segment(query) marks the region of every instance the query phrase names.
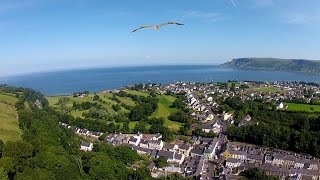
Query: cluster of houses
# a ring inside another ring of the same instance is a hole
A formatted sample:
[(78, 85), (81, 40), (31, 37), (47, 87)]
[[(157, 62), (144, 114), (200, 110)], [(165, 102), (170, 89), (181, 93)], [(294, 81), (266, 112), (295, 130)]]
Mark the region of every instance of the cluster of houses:
[[(220, 136), (218, 138), (194, 137), (189, 137), (188, 141), (175, 140), (171, 143), (163, 142), (161, 134), (123, 134), (119, 133), (109, 134), (105, 139), (106, 142), (115, 145), (126, 145), (141, 154), (147, 155), (154, 159), (161, 157), (166, 157), (169, 166), (161, 168), (156, 167), (155, 163), (151, 163), (149, 167), (152, 173), (159, 174), (178, 173), (184, 176), (195, 176), (201, 179), (212, 179), (214, 173), (216, 177), (225, 177), (225, 179), (231, 179), (236, 175), (252, 167), (258, 167), (270, 175), (275, 175), (282, 179), (319, 179), (320, 169), (319, 160), (307, 155), (303, 155), (281, 150), (270, 149), (258, 146), (241, 143), (233, 143), (226, 140), (225, 130), (227, 122), (234, 123), (233, 114), (226, 112), (218, 114), (219, 104), (213, 99), (237, 96), (244, 100), (262, 99), (264, 101), (272, 101), (277, 102), (277, 109), (288, 108), (283, 102), (287, 100), (298, 99), (305, 99), (308, 103), (314, 98), (320, 98), (320, 87), (312, 84), (293, 82), (240, 82), (235, 89), (219, 84), (207, 83), (190, 83), (178, 82), (176, 83), (162, 86), (156, 84), (147, 86), (158, 89), (162, 94), (169, 91), (175, 94), (185, 93), (187, 100), (187, 104), (193, 111), (191, 115), (194, 119), (199, 121), (203, 132), (208, 133), (212, 132)], [(95, 138), (99, 138), (103, 133), (70, 126), (64, 123), (59, 123), (63, 126), (72, 130), (79, 135)], [(245, 126), (255, 124), (250, 115), (247, 115), (239, 121), (238, 126)], [(81, 142), (80, 149), (84, 151), (91, 151), (93, 148), (93, 144), (88, 142)], [(278, 89), (278, 92), (266, 92), (257, 90), (263, 88), (271, 88)], [(223, 171), (218, 170), (222, 166)]]
[(225, 157), (225, 174), (239, 173), (251, 167), (258, 167), (263, 170), (269, 175), (273, 175), (282, 178), (307, 179), (314, 179), (316, 180), (320, 178), (320, 167), (319, 160), (308, 155), (304, 155), (298, 154), (292, 152), (280, 150), (273, 150), (264, 148), (257, 146), (241, 143), (230, 143), (229, 141), (227, 149), (223, 154), (224, 159)]
[(66, 128), (70, 129), (76, 133), (76, 134), (85, 136), (93, 138), (97, 138), (96, 139), (100, 137), (103, 133), (98, 131), (91, 131), (87, 129), (83, 128), (84, 129), (68, 125), (67, 123), (59, 122), (60, 125)]
[(162, 134), (143, 134), (140, 133), (136, 134), (111, 134), (104, 139), (109, 143), (115, 145), (126, 145), (137, 151), (140, 154), (144, 154), (156, 159), (162, 156), (166, 158), (169, 165), (163, 168), (157, 168), (153, 163), (149, 167), (151, 171), (161, 173), (179, 173), (186, 176), (197, 175), (201, 175), (202, 171), (202, 167), (206, 160), (210, 160), (217, 159), (216, 152), (218, 148), (219, 142), (219, 138), (213, 138), (193, 137), (190, 139), (190, 143), (179, 140), (177, 140), (171, 143), (166, 143), (162, 141)]

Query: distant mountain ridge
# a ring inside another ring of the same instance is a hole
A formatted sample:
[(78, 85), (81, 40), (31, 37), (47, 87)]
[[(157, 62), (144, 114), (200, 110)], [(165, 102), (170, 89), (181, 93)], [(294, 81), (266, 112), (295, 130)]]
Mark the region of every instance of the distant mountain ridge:
[(315, 60), (297, 59), (288, 59), (268, 58), (240, 58), (236, 59), (233, 59), (232, 61), (225, 63), (220, 66), (225, 67), (230, 67), (240, 69), (262, 70), (275, 71), (273, 70), (298, 72), (303, 73), (315, 75), (320, 75), (320, 61)]

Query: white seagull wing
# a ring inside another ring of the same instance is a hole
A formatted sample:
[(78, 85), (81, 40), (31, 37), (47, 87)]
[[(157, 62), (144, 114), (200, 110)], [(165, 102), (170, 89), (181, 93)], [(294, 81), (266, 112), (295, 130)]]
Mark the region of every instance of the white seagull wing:
[(138, 28), (132, 31), (133, 32), (135, 32), (141, 29), (146, 28), (151, 28), (155, 26), (151, 25), (144, 25), (142, 26), (141, 26)]
[(174, 22), (165, 22), (167, 23), (163, 23), (158, 26), (172, 25), (170, 24), (181, 25), (185, 25), (180, 23)]

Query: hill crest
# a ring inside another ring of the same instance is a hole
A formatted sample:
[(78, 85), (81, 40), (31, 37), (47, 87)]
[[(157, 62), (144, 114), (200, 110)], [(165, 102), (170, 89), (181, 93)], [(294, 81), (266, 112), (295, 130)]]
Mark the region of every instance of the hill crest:
[(220, 65), (223, 67), (228, 67), (240, 69), (262, 70), (275, 71), (275, 70), (284, 71), (288, 71), (297, 72), (316, 75), (320, 75), (320, 61), (315, 60), (297, 59), (289, 59), (269, 58), (238, 58)]

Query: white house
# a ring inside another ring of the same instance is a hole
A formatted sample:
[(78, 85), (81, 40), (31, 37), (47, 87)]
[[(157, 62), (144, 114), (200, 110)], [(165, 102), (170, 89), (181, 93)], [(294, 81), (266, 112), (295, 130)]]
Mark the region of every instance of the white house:
[(277, 109), (281, 109), (284, 108), (284, 104), (281, 102), (282, 103), (278, 104)]
[(163, 148), (163, 142), (161, 139), (160, 141), (156, 140), (153, 140), (149, 141), (149, 149), (155, 149), (159, 150)]
[(223, 119), (226, 120), (228, 120), (232, 118), (232, 114), (226, 113), (223, 114)]
[(217, 122), (213, 123), (215, 124), (203, 124), (202, 129), (203, 132), (210, 133), (208, 132), (212, 131), (217, 134), (220, 133), (221, 129), (221, 125)]
[(93, 149), (93, 143), (87, 142), (82, 142), (80, 146), (80, 150), (87, 151), (92, 151)]
[(235, 168), (240, 166), (241, 164), (242, 163), (238, 160), (234, 158), (228, 158), (226, 161), (226, 167), (231, 168)]

